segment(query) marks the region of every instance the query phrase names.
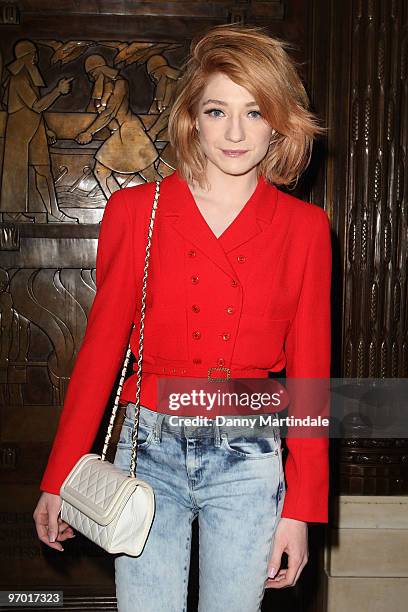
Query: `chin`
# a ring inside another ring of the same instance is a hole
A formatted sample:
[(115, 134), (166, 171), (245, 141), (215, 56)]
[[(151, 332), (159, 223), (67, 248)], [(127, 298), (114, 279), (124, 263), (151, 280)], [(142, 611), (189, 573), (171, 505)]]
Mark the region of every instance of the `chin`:
[(252, 170), (254, 168), (252, 167), (249, 168), (232, 170), (230, 169), (224, 169), (223, 172), (231, 176), (241, 176), (246, 174)]

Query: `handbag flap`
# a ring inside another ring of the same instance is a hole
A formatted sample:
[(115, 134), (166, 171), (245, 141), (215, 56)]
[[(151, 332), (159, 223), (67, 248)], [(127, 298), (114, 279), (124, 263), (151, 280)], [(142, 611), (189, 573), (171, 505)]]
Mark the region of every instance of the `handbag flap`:
[(100, 455), (89, 453), (83, 455), (68, 475), (60, 488), (60, 495), (63, 500), (71, 504), (91, 519), (102, 525), (108, 525), (122, 509), (139, 484), (143, 484), (140, 480), (132, 477), (106, 460), (102, 461)]

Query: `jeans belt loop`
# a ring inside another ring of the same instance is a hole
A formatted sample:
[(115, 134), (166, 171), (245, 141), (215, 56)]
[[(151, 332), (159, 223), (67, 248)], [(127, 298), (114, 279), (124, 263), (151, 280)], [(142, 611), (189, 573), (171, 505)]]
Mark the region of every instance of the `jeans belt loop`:
[(220, 445), (220, 427), (216, 422), (215, 417), (213, 421), (214, 439), (215, 443), (215, 447), (219, 447)]
[(157, 442), (161, 441), (162, 423), (166, 415), (163, 413), (159, 413), (156, 422), (154, 426), (154, 438), (155, 442)]

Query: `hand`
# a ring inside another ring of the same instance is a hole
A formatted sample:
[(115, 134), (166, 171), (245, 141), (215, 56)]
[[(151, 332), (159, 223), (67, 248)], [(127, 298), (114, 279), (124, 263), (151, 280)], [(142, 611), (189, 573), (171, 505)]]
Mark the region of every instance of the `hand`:
[[(272, 557), (268, 565), (268, 576), (272, 576), (275, 567), (275, 579), (268, 578), (266, 582), (266, 588), (282, 588), (295, 585), (301, 573), (308, 560), (308, 527), (306, 522), (288, 518), (281, 518), (276, 529)], [(281, 564), (281, 558), (284, 551), (288, 556), (288, 568), (278, 571)]]
[(71, 82), (74, 78), (75, 77), (72, 77), (68, 78), (61, 78), (57, 85), (57, 88), (60, 94), (65, 95), (69, 93), (71, 88)]
[[(36, 527), (38, 538), (50, 547), (63, 552), (64, 549), (59, 542), (75, 536), (71, 527), (58, 516), (61, 508), (62, 501), (60, 496), (46, 492), (42, 492), (35, 509), (33, 515)], [(53, 536), (56, 539), (53, 541)]]
[(48, 144), (50, 144), (51, 145), (56, 143), (57, 139), (56, 133), (52, 130), (51, 129), (47, 129), (47, 132), (46, 130)]
[(86, 131), (82, 131), (84, 132), (79, 133), (75, 139), (79, 144), (87, 144), (92, 141), (93, 136), (91, 132)]

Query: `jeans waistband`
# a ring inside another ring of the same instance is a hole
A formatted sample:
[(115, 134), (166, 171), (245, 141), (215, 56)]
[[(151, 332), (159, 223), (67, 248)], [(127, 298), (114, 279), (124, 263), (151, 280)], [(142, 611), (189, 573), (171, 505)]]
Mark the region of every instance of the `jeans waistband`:
[[(280, 441), (280, 426), (273, 423), (274, 417), (279, 418), (279, 413), (255, 414), (226, 416), (217, 418), (207, 417), (188, 417), (157, 412), (141, 405), (139, 413), (139, 421), (149, 426), (155, 427), (157, 435), (162, 431), (170, 432), (183, 437), (218, 437), (223, 433), (239, 436), (252, 437), (272, 437)], [(135, 403), (129, 402), (126, 408), (126, 417), (134, 421)]]

